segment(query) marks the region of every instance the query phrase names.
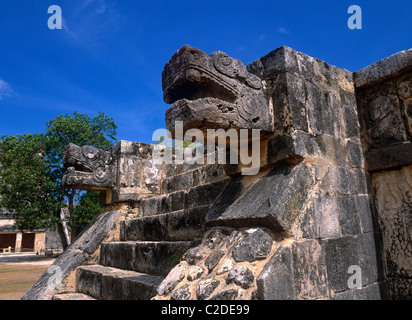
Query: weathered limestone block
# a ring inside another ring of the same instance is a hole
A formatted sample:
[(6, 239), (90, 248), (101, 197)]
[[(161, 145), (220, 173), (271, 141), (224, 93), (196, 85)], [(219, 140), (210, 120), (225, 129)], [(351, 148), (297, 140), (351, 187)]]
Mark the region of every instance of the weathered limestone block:
[(82, 266), (77, 269), (77, 283), (76, 287), (79, 292), (91, 295), (95, 298), (101, 300), (148, 300), (156, 294), (156, 288), (160, 283), (163, 278), (134, 272), (135, 271), (124, 270), (96, 265), (92, 265), (88, 266)]
[(103, 266), (99, 272), (92, 270), (88, 270), (80, 268), (76, 273), (76, 282), (78, 283), (78, 287), (79, 291), (83, 293), (96, 298), (97, 299), (102, 299), (103, 276), (105, 273)]
[(360, 133), (355, 92), (352, 73), (346, 70), (340, 69), (287, 47), (282, 47), (274, 51), (250, 64), (247, 69), (266, 81), (270, 105), (273, 105), (274, 115), (275, 133), (268, 142), (266, 163), (277, 163), (285, 160), (292, 163), (308, 157), (316, 157), (329, 158), (334, 161), (344, 161), (347, 155), (346, 144), (350, 143), (360, 145)]
[(171, 297), (171, 300), (190, 300), (191, 296), (190, 289), (190, 285), (185, 285), (174, 292)]
[(259, 300), (291, 300), (295, 299), (295, 291), (291, 252), (290, 248), (283, 246), (278, 248), (275, 254), (266, 265), (257, 279), (258, 293)]
[[(330, 133), (334, 130), (331, 126), (330, 116), (334, 117), (335, 113), (328, 105), (334, 105), (340, 95), (339, 90), (354, 92), (352, 73), (348, 71), (333, 66), (284, 46), (271, 52), (247, 66), (248, 70), (268, 82), (268, 90), (270, 98), (273, 102), (275, 119), (275, 132), (288, 132), (292, 129), (310, 132), (316, 129), (320, 124), (322, 133)], [(313, 120), (318, 119), (319, 121), (308, 122), (308, 117)], [(319, 111), (326, 112), (327, 116), (323, 116)], [(352, 101), (356, 104), (353, 96)]]
[(325, 257), (322, 246), (317, 240), (308, 240), (301, 242), (295, 242), (292, 246), (292, 253), (294, 277), (294, 285), (296, 289), (296, 296), (305, 299), (314, 299), (327, 297), (328, 293), (327, 276), (325, 262)]
[(187, 278), (189, 281), (193, 281), (198, 279), (203, 275), (204, 271), (205, 270), (198, 266), (191, 266), (189, 269), (188, 273)]
[(387, 289), (387, 294), (390, 299), (411, 299), (412, 284), (410, 280), (412, 272), (410, 222), (410, 200), (411, 186), (409, 173), (412, 162), (412, 146), (410, 142), (412, 137), (411, 123), (412, 97), (412, 48), (395, 54), (359, 71), (354, 74), (355, 82), (357, 89), (357, 98), (365, 137), (364, 142), (366, 153), (366, 166), (372, 177), (372, 184), (371, 188), (374, 192), (374, 207), (376, 208), (377, 230), (381, 239), (378, 263), (383, 259), (383, 276)]
[(368, 86), (372, 86), (387, 79), (395, 77), (401, 72), (406, 69), (410, 68), (412, 64), (412, 49), (399, 52), (389, 57), (383, 59), (359, 71), (354, 73), (355, 83), (358, 88)]
[(157, 293), (161, 296), (168, 293), (172, 292), (175, 287), (183, 280), (186, 275), (187, 269), (187, 264), (183, 263), (181, 263), (174, 267), (165, 279), (159, 286), (157, 289)]
[(178, 241), (170, 242), (166, 241), (150, 242), (136, 242), (113, 242), (103, 243), (101, 247), (100, 263), (105, 266), (113, 267), (128, 270), (154, 275), (162, 276), (166, 276), (179, 261), (183, 254), (191, 247), (192, 243), (188, 241)]
[(209, 297), (218, 286), (219, 286), (220, 282), (221, 281), (217, 280), (210, 278), (199, 282), (197, 292), (196, 290), (196, 295), (198, 300), (203, 300)]
[(206, 258), (204, 263), (210, 273), (217, 265), (218, 265), (221, 259), (225, 254), (226, 253), (222, 250), (216, 250)]
[[(163, 165), (152, 160), (151, 156), (152, 150), (152, 146), (145, 144), (139, 144), (122, 141), (117, 144), (120, 145), (119, 149), (115, 149), (114, 152), (118, 160), (118, 177), (114, 191), (113, 201), (130, 200), (143, 198), (155, 194), (159, 194), (160, 190), (160, 182), (163, 177)], [(130, 147), (126, 149), (124, 145), (134, 144), (133, 153), (126, 153), (124, 149), (128, 151)]]
[(272, 237), (261, 229), (254, 229), (248, 231), (246, 236), (234, 250), (232, 254), (233, 258), (236, 262), (249, 261), (249, 262), (254, 261), (260, 259), (265, 259), (271, 250), (273, 241)]
[[(292, 233), (292, 226), (296, 223), (296, 219), (304, 210), (303, 205), (308, 199), (308, 193), (314, 181), (309, 169), (305, 164), (302, 163), (295, 166), (293, 165), (273, 169), (254, 183), (246, 188), (236, 182), (232, 182), (215, 204), (213, 208), (206, 217), (208, 225), (255, 226), (264, 226), (276, 231)], [(226, 195), (235, 195), (237, 191), (238, 196), (234, 200), (230, 201)]]
[(357, 243), (355, 238), (349, 237), (341, 238), (328, 240), (325, 245), (326, 263), (328, 275), (328, 279), (331, 287), (335, 292), (340, 292), (348, 289), (348, 270), (351, 265), (359, 265), (359, 256)]
[(205, 217), (210, 208), (210, 205), (207, 205), (198, 207), (170, 212), (171, 213), (144, 217), (144, 219), (135, 219), (122, 222), (121, 237), (122, 241), (132, 240), (133, 241), (141, 240), (152, 241), (178, 241), (191, 240), (201, 236), (204, 230)]
[(234, 289), (229, 289), (220, 292), (213, 296), (210, 300), (235, 300), (238, 295), (238, 290)]
[(389, 80), (377, 87), (375, 87), (361, 91), (359, 98), (360, 101), (363, 106), (363, 115), (367, 132), (367, 138), (366, 136), (367, 145), (371, 148), (377, 148), (391, 145), (392, 144), (400, 143), (407, 140), (407, 132), (403, 118), (403, 112), (396, 85), (393, 80)]
[(231, 284), (229, 283), (234, 283), (244, 289), (247, 289), (252, 286), (255, 277), (254, 276), (252, 271), (246, 267), (244, 266), (240, 266), (233, 268), (229, 273), (226, 280), (226, 283)]

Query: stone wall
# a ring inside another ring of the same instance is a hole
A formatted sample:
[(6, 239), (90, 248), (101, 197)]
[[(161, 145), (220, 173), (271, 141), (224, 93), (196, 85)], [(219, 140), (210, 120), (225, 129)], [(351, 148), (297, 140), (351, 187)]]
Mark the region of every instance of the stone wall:
[[(157, 299), (218, 299), (222, 298), (243, 299), (380, 299), (380, 295), (374, 233), (365, 172), (365, 166), (353, 77), (351, 72), (337, 68), (286, 47), (282, 47), (251, 64), (246, 68), (261, 78), (273, 114), (275, 132), (266, 142), (266, 158), (259, 175), (247, 178), (234, 175), (206, 217), (207, 232), (200, 245), (186, 254), (182, 261), (170, 274), (159, 288)], [(349, 288), (350, 266), (358, 266), (362, 273), (360, 287), (355, 289)], [(249, 257), (250, 251), (257, 250), (257, 256)]]
[(374, 196), (373, 206), (377, 228), (380, 238), (379, 255), (383, 262), (383, 275), (390, 299), (412, 299), (412, 254), (411, 250), (412, 242), (411, 223), (412, 215), (411, 202), (412, 182), (411, 178), (412, 150), (411, 140), (412, 130), (412, 50), (407, 50), (396, 54), (355, 73), (355, 83), (357, 87), (357, 96), (361, 119), (371, 191)]

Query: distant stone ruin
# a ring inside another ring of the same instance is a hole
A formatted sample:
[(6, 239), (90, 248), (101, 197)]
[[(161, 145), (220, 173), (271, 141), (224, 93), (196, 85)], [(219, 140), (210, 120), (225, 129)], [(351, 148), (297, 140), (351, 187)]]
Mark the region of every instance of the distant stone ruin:
[[(287, 47), (282, 47), (246, 66), (222, 52), (207, 53), (185, 45), (166, 64), (163, 74), (164, 101), (173, 105), (166, 112), (166, 128), (175, 136), (175, 121), (182, 121), (184, 130), (197, 129), (204, 133), (209, 129), (260, 129), (260, 169), (256, 175), (241, 175), (242, 164), (203, 163), (162, 163), (153, 153), (163, 146), (121, 141), (107, 151), (72, 145), (67, 146), (64, 161), (67, 168), (62, 184), (67, 187), (102, 191), (102, 200), (107, 209), (92, 222), (53, 264), (61, 280), (57, 286), (49, 279), (57, 273), (45, 273), (22, 299), (64, 300), (73, 299), (237, 300), (318, 299), (412, 299), (412, 293), (412, 72), (412, 49), (395, 54), (355, 73), (335, 67)], [(205, 157), (215, 156), (215, 150), (202, 150)], [(250, 145), (250, 137), (241, 142)]]

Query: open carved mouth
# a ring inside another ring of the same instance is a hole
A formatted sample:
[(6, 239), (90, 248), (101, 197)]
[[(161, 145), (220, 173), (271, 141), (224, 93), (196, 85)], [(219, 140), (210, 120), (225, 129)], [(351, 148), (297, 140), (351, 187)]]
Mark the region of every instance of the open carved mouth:
[(172, 105), (166, 112), (166, 127), (174, 138), (176, 121), (183, 122), (183, 130), (198, 129), (204, 132), (208, 129), (216, 129), (220, 128), (229, 129), (239, 129), (243, 128), (260, 129), (272, 132), (271, 118), (261, 79), (248, 71), (246, 67), (238, 60), (230, 57), (223, 52), (216, 51), (209, 55), (198, 49), (188, 46), (184, 46), (174, 54), (163, 70), (162, 77), (162, 84), (165, 102)]
[(67, 168), (67, 172), (70, 173), (80, 172), (83, 173), (93, 173), (93, 168), (90, 166), (84, 163), (73, 157), (68, 157), (65, 161), (65, 165)]
[(230, 103), (234, 103), (239, 93), (230, 85), (221, 80), (217, 80), (215, 76), (206, 70), (197, 66), (188, 66), (173, 76), (173, 82), (165, 91), (165, 102), (168, 103), (173, 104), (178, 101), (184, 99), (191, 101), (208, 98), (216, 99)]
[(62, 184), (65, 187), (75, 187), (87, 190), (106, 190), (114, 186), (114, 173), (116, 160), (110, 152), (105, 151), (89, 146), (80, 147), (71, 143), (66, 147), (63, 158), (64, 167), (66, 168), (66, 172), (63, 177)]

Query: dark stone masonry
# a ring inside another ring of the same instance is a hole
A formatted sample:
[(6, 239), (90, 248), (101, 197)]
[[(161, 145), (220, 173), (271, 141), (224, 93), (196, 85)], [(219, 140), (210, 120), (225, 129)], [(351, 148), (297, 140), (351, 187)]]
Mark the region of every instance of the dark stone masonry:
[[(61, 269), (61, 287), (49, 285), (50, 274), (45, 273), (23, 298), (29, 300), (110, 299), (165, 300), (254, 300), (303, 299), (354, 300), (412, 299), (412, 109), (412, 49), (400, 52), (356, 72), (341, 69), (284, 46), (247, 65), (219, 51), (209, 54), (185, 45), (173, 55), (163, 70), (164, 101), (172, 105), (165, 113), (166, 127), (174, 137), (177, 133), (176, 121), (182, 121), (184, 130), (197, 129), (205, 136), (208, 129), (260, 130), (258, 173), (251, 175), (242, 175), (245, 164), (193, 163), (189, 162), (166, 164), (154, 155), (171, 153), (176, 161), (178, 152), (167, 146), (121, 141), (107, 151), (70, 144), (65, 153), (66, 172), (62, 186), (101, 191), (101, 200), (107, 207), (53, 264)], [(216, 158), (215, 150), (198, 148), (183, 152), (205, 159)], [(249, 136), (240, 143), (251, 146), (254, 138)]]

